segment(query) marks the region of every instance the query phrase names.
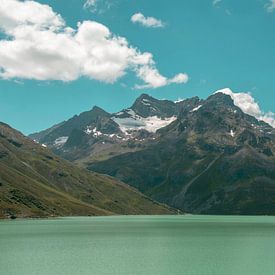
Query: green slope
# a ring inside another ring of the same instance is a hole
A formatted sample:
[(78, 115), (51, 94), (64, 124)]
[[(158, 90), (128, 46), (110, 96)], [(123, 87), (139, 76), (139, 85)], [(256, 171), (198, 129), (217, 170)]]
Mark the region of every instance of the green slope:
[(58, 216), (81, 215), (101, 215), (124, 214), (169, 214), (175, 212), (172, 209), (157, 203), (146, 197), (134, 189), (110, 177), (90, 172), (84, 169), (81, 169), (66, 161), (56, 156), (49, 150), (35, 143), (10, 127), (6, 124), (0, 123), (0, 218), (15, 216), (22, 217), (39, 217)]

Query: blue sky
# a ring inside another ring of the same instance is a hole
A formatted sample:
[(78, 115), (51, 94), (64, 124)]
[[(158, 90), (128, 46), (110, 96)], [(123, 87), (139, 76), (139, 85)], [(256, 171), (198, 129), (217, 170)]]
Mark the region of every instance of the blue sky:
[[(166, 78), (165, 84), (157, 87), (137, 75), (136, 71), (131, 69), (131, 65), (125, 69), (125, 76), (112, 78), (112, 83), (107, 83), (106, 79), (98, 79), (102, 76), (90, 77), (84, 74), (70, 81), (58, 80), (51, 80), (52, 76), (41, 80), (36, 79), (37, 74), (30, 74), (26, 77), (17, 71), (0, 79), (0, 120), (9, 124), (26, 134), (41, 130), (97, 105), (110, 112), (114, 112), (131, 105), (135, 98), (142, 93), (148, 93), (160, 99), (164, 98), (173, 100), (191, 97), (196, 95), (205, 98), (215, 91), (228, 86), (235, 92), (250, 92), (265, 112), (270, 111), (275, 112), (275, 14), (269, 0), (222, 0), (214, 5), (212, 0), (175, 0), (171, 1), (163, 0), (98, 0), (97, 7), (83, 8), (85, 1), (75, 0), (41, 0), (37, 3), (46, 4), (56, 13), (60, 15), (66, 22), (66, 26), (77, 30), (77, 23), (87, 20), (98, 22), (107, 27), (114, 35), (126, 38), (130, 46), (137, 48), (140, 53), (149, 52), (153, 55), (154, 66), (160, 74)], [(146, 19), (149, 15), (163, 22), (163, 27), (144, 26), (138, 23), (131, 22), (131, 17), (137, 13), (142, 13)], [(169, 83), (178, 73), (187, 73), (189, 78), (187, 83)], [(6, 70), (7, 63), (4, 54), (8, 50), (2, 51), (0, 43), (0, 73)], [(11, 26), (0, 20), (0, 24), (6, 24), (0, 37), (3, 41), (7, 39)], [(23, 59), (20, 64), (22, 71), (28, 71), (28, 59), (24, 60), (25, 56), (18, 56)], [(145, 89), (135, 89), (136, 85), (145, 85)], [(64, 72), (68, 68), (64, 65)]]

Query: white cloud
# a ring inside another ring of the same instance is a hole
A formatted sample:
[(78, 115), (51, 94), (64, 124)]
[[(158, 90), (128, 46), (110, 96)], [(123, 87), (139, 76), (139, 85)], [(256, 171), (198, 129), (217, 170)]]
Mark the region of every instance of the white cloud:
[(186, 74), (181, 73), (177, 75), (170, 79), (167, 78), (159, 74), (158, 70), (151, 66), (146, 66), (148, 65), (140, 67), (137, 71), (137, 74), (139, 78), (143, 80), (146, 84), (142, 85), (136, 85), (135, 87), (136, 89), (155, 88), (166, 86), (173, 83), (179, 84), (182, 83), (187, 83), (188, 79), (188, 75)]
[(177, 84), (182, 83), (187, 83), (189, 78), (187, 74), (185, 74), (181, 73), (177, 75), (168, 81), (171, 83), (179, 83)]
[(273, 12), (275, 9), (275, 0), (269, 0), (269, 1), (265, 6), (265, 7), (268, 13), (269, 12)]
[(21, 2), (14, 0), (0, 0), (0, 28), (7, 31), (14, 29), (18, 26), (23, 25), (28, 25), (32, 24), (40, 28), (44, 27), (44, 29), (48, 27), (55, 30), (56, 29), (63, 26), (64, 22), (60, 15), (53, 12), (52, 8), (47, 5), (43, 5), (34, 1), (29, 1)]
[(275, 114), (272, 112), (266, 112), (268, 113), (264, 113), (258, 118), (263, 121), (264, 121), (269, 124), (273, 127), (275, 128)]
[(86, 0), (83, 7), (86, 9), (88, 9), (92, 11), (93, 12), (94, 12), (96, 11), (96, 7), (98, 0)]
[(86, 0), (84, 3), (83, 8), (88, 10), (93, 13), (97, 13), (101, 14), (102, 13), (108, 9), (113, 5), (115, 0), (112, 0), (112, 2), (108, 0)]
[(213, 0), (212, 3), (214, 6), (215, 6), (221, 2), (223, 0)]
[(216, 93), (220, 92), (231, 96), (232, 100), (233, 100), (235, 105), (238, 107), (245, 113), (255, 117), (259, 120), (265, 121), (267, 123), (274, 127), (275, 127), (275, 114), (271, 112), (264, 113), (260, 108), (260, 107), (250, 93), (243, 93), (245, 92), (239, 93), (235, 93), (231, 90), (229, 88), (225, 88), (216, 92)]
[(110, 30), (102, 24), (92, 21), (86, 21), (79, 23), (76, 29), (68, 27), (61, 16), (53, 11), (51, 7), (32, 1), (6, 0), (0, 0), (0, 28), (7, 38), (0, 39), (0, 78), (7, 79), (25, 79), (73, 81), (83, 76), (108, 83), (112, 83), (116, 81), (130, 70), (134, 71), (139, 78), (145, 83), (138, 88), (158, 88), (173, 83), (186, 83), (188, 76), (184, 74), (179, 74), (174, 77), (169, 79), (161, 75), (157, 69), (152, 54), (147, 52), (142, 53), (137, 49), (129, 45), (125, 38), (112, 34)]
[(157, 28), (163, 28), (165, 25), (162, 21), (153, 17), (146, 17), (141, 13), (136, 13), (131, 17), (131, 21), (134, 23), (139, 23), (144, 26), (146, 27)]

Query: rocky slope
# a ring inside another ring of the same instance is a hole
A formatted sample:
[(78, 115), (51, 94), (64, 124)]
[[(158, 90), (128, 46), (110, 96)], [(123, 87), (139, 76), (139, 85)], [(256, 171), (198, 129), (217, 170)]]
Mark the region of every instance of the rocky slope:
[(83, 215), (102, 215), (125, 214), (164, 214), (175, 213), (172, 209), (157, 203), (146, 197), (134, 189), (110, 177), (102, 175), (79, 168), (53, 154), (50, 150), (40, 145), (25, 137), (20, 133), (5, 124), (0, 123), (0, 218), (11, 217), (37, 217), (60, 216)]
[[(146, 144), (142, 149), (136, 152), (130, 152), (119, 155), (100, 162), (90, 164), (89, 169), (114, 176), (137, 188), (147, 195), (157, 200), (191, 213), (226, 214), (275, 214), (275, 130), (269, 125), (253, 117), (243, 113), (241, 109), (235, 106), (230, 96), (220, 93), (210, 96), (207, 100), (198, 102), (190, 108), (185, 108), (184, 100), (178, 118), (165, 127), (158, 130), (154, 141)], [(166, 112), (171, 114), (169, 107)]]
[(122, 153), (139, 151), (156, 139), (157, 130), (169, 124), (175, 120), (181, 110), (189, 111), (200, 105), (200, 100), (196, 97), (188, 100), (177, 102), (176, 103), (168, 100), (159, 100), (143, 93), (134, 103), (130, 108), (121, 111), (111, 115), (98, 107), (94, 107), (91, 111), (85, 112), (42, 132), (29, 135), (32, 139), (50, 148), (57, 154), (71, 161), (74, 161), (85, 166), (91, 162), (106, 159)]

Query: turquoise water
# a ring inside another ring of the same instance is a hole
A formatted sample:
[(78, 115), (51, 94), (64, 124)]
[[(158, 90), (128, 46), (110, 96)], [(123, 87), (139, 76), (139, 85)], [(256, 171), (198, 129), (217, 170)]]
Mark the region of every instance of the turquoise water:
[(64, 218), (49, 220), (26, 220), (0, 221), (0, 275), (19, 275), (84, 274), (197, 274), (275, 274), (275, 217), (251, 217), (197, 216), (122, 216), (117, 217), (93, 217)]

